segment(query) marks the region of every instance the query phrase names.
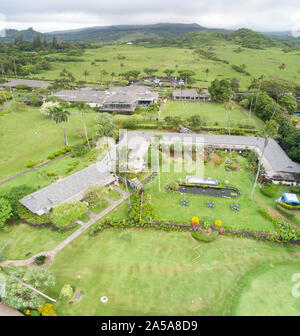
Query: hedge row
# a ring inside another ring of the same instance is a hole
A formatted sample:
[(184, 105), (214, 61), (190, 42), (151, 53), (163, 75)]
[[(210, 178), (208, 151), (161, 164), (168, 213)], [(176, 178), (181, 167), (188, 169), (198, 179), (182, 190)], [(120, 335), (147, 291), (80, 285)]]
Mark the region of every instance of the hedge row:
[(55, 158), (65, 154), (71, 152), (72, 148), (71, 150), (71, 147), (67, 146), (63, 148), (58, 151), (57, 151), (53, 153), (48, 156), (48, 159), (51, 160), (55, 159)]

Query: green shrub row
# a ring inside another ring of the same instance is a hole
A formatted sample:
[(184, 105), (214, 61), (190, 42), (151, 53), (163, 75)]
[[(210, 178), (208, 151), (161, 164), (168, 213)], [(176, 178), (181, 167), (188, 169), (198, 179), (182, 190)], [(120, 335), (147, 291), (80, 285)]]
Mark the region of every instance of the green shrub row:
[(258, 211), (262, 216), (271, 221), (274, 225), (276, 230), (282, 239), (282, 240), (286, 242), (292, 240), (296, 240), (300, 239), (300, 231), (295, 228), (292, 224), (285, 222), (282, 220), (278, 219), (270, 214), (267, 210), (263, 209), (258, 209)]
[(58, 151), (57, 151), (53, 153), (48, 156), (48, 159), (51, 160), (55, 159), (55, 158), (65, 154), (69, 152), (71, 152), (72, 148), (71, 150), (71, 147), (67, 146), (63, 148)]

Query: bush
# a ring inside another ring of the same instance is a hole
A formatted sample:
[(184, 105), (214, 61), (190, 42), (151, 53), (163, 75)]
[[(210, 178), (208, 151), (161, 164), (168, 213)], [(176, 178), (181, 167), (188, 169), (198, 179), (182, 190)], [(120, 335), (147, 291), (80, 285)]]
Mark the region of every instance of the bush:
[(54, 224), (60, 228), (62, 229), (66, 228), (69, 224), (74, 222), (80, 219), (88, 210), (87, 206), (83, 203), (78, 201), (73, 201), (73, 202), (57, 204), (52, 211), (51, 217)]
[(61, 299), (59, 300), (67, 301), (71, 299), (73, 294), (73, 289), (71, 285), (69, 284), (65, 284), (62, 288), (60, 294), (59, 298)]
[(276, 225), (278, 222), (280, 220), (270, 214), (268, 211), (262, 208), (261, 208), (257, 210), (263, 217), (271, 221), (272, 223)]
[(193, 232), (192, 233), (192, 237), (197, 240), (199, 241), (206, 242), (210, 242), (214, 241), (218, 237), (219, 233), (218, 231), (214, 231), (209, 235), (200, 234), (200, 233), (195, 231)]
[(39, 311), (40, 315), (45, 316), (57, 316), (57, 315), (54, 309), (52, 304), (44, 304), (42, 307), (38, 308), (38, 313)]
[(43, 224), (50, 223), (51, 221), (50, 217), (46, 214), (39, 216), (33, 213), (20, 203), (16, 205), (16, 211), (19, 218), (24, 220), (29, 223), (34, 224)]
[(78, 144), (73, 147), (73, 152), (72, 150), (74, 157), (81, 157), (83, 156), (89, 151), (87, 147), (83, 144)]
[(34, 259), (34, 260), (36, 264), (36, 265), (40, 266), (44, 264), (45, 264), (46, 258), (46, 256), (45, 255), (41, 255), (37, 257)]
[(10, 217), (11, 219), (12, 213), (12, 209), (11, 205), (8, 200), (7, 200), (4, 198), (0, 198), (0, 229), (3, 228), (6, 222)]
[(277, 191), (277, 189), (275, 185), (271, 184), (269, 185), (265, 185), (261, 188), (260, 189), (261, 192), (266, 196), (272, 198), (270, 197), (274, 197)]
[(31, 168), (35, 167), (38, 163), (39, 162), (29, 161), (26, 165), (27, 168)]
[(100, 186), (89, 186), (84, 192), (84, 201), (90, 204), (90, 205), (94, 205), (98, 203), (100, 199), (101, 199), (108, 194), (108, 190), (104, 187)]
[(214, 225), (220, 228), (221, 226), (222, 228), (222, 221), (220, 220), (216, 220), (214, 223)]
[(55, 152), (49, 155), (48, 154), (48, 159), (50, 160), (55, 159), (55, 158), (65, 154), (72, 151), (71, 147), (67, 146), (66, 146), (64, 147), (58, 151)]
[(11, 188), (10, 190), (6, 192), (1, 194), (0, 199), (1, 197), (5, 199), (10, 203), (12, 210), (12, 215), (11, 219), (16, 220), (20, 218), (18, 212), (18, 206), (20, 205), (19, 200), (25, 196), (34, 192), (36, 190), (35, 189), (26, 185), (19, 185), (21, 186)]

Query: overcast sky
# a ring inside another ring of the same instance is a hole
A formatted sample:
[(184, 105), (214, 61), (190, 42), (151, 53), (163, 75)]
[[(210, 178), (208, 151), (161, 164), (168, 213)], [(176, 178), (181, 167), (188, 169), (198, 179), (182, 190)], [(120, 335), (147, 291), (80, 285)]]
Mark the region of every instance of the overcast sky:
[(0, 11), (5, 16), (7, 28), (25, 29), (32, 26), (37, 31), (45, 32), (94, 26), (122, 24), (149, 24), (161, 22), (197, 23), (210, 28), (238, 28), (245, 27), (261, 31), (287, 31), (300, 26), (300, 0), (186, 0), (39, 0), (1, 0)]

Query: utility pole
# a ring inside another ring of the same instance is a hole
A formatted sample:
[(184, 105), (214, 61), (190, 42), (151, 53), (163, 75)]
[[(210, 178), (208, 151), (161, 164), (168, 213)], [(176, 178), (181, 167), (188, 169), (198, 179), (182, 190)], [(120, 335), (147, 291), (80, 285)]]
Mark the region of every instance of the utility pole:
[(261, 84), (260, 82), (259, 88), (257, 92), (255, 104), (254, 111), (253, 115), (255, 116), (256, 109), (257, 105), (258, 98), (260, 91), (262, 82)]
[(142, 213), (143, 199), (143, 192), (142, 190), (141, 199), (140, 212), (140, 220), (141, 222)]
[(252, 109), (253, 99), (253, 95), (251, 99), (250, 110), (249, 119), (251, 119), (252, 113)]

